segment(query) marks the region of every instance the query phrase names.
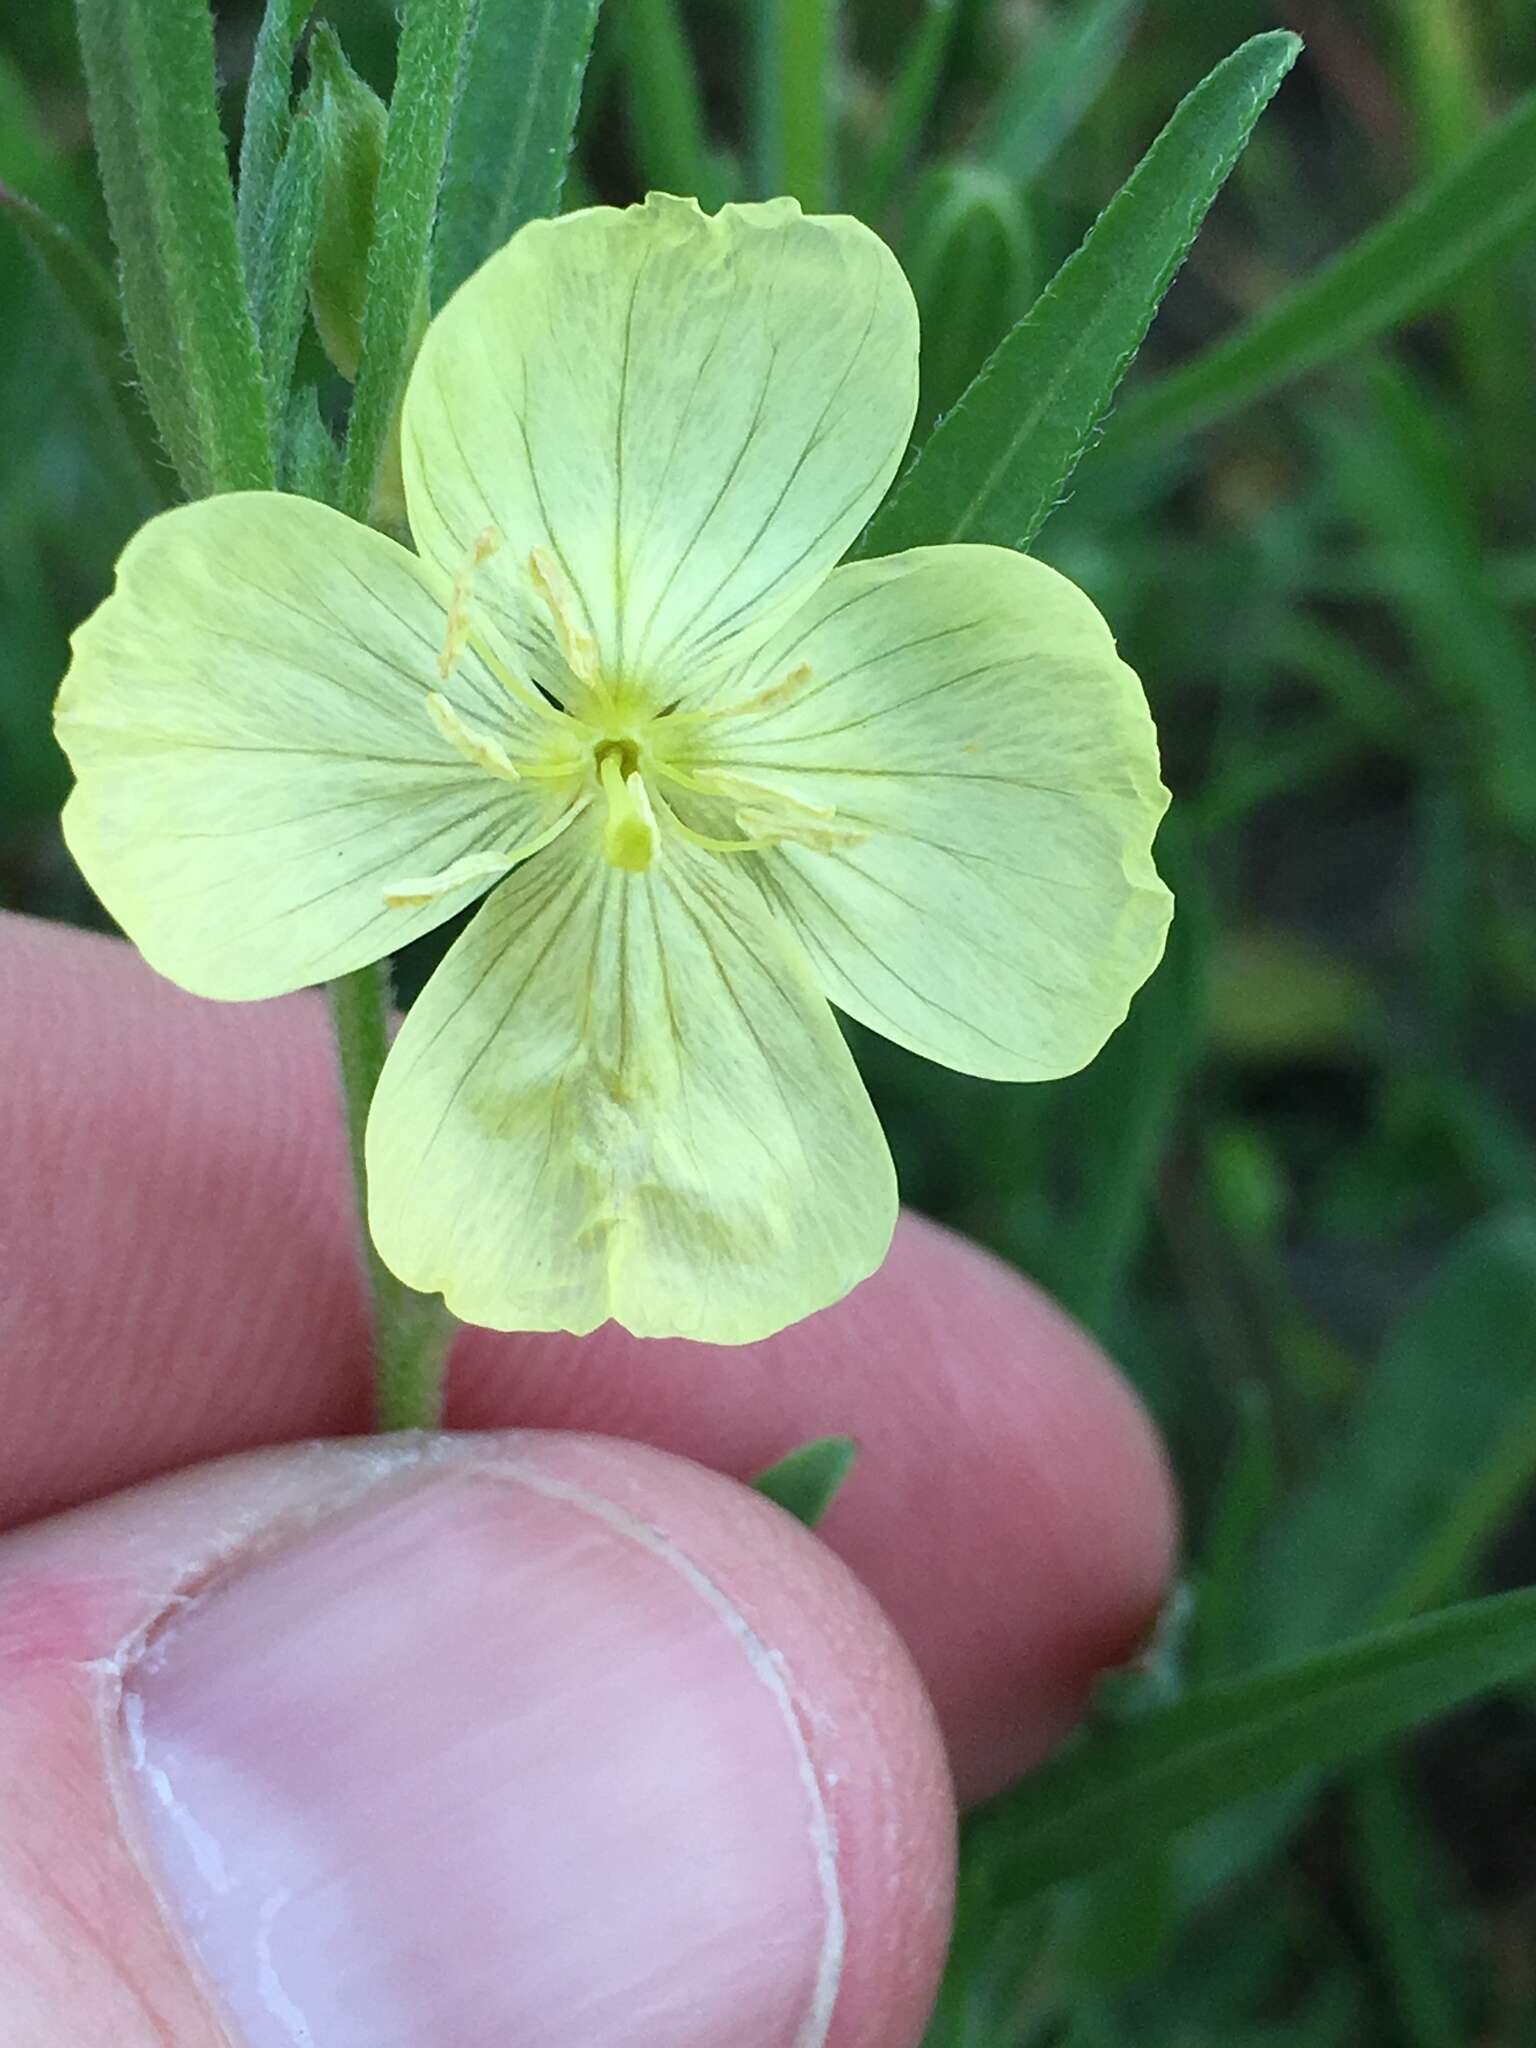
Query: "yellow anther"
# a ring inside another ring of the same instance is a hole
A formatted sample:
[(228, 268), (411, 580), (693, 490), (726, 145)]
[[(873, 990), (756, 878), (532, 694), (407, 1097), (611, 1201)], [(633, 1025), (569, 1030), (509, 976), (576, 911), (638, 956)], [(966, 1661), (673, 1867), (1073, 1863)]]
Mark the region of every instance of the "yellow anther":
[(502, 535), (494, 526), (486, 526), (476, 537), (462, 565), (453, 580), (444, 642), (438, 658), (438, 669), (443, 681), (448, 680), (457, 666), (471, 633), (470, 601), (475, 572), (502, 546)]
[(742, 808), (735, 814), (743, 830), (758, 835), (756, 844), (794, 843), (819, 851), (834, 851), (864, 843), (869, 836), (868, 832), (848, 825), (806, 822), (781, 813)]
[(598, 776), (609, 808), (603, 834), (603, 851), (610, 864), (631, 872), (643, 872), (654, 862), (659, 843), (659, 831), (644, 779), (636, 769), (625, 776), (617, 752), (608, 752), (601, 760)]
[(590, 805), (590, 796), (583, 796), (570, 805), (544, 830), (506, 852), (467, 855), (435, 874), (398, 880), (386, 886), (382, 894), (389, 908), (417, 908), (464, 888), (477, 887), (500, 878), (506, 872), (556, 839)]
[(511, 781), (521, 780), (519, 771), (497, 740), (465, 723), (442, 693), (431, 691), (426, 698), (427, 712), (438, 732), (465, 758), (492, 774)]
[(802, 662), (776, 682), (745, 699), (672, 714), (668, 723), (679, 725), (702, 723), (728, 718), (762, 713), (776, 708), (801, 692), (814, 675), (810, 665)]
[(590, 635), (578, 629), (574, 620), (574, 606), (557, 564), (545, 550), (535, 547), (528, 557), (528, 570), (535, 589), (550, 614), (562, 657), (573, 675), (583, 683), (590, 683), (595, 675), (597, 663), (595, 642)]

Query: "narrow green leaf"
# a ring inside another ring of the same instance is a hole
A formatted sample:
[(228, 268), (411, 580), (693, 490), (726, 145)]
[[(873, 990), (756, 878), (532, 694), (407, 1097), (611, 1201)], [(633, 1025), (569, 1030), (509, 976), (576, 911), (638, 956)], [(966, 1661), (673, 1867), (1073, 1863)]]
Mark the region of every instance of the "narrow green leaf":
[(985, 167), (961, 161), (934, 166), (912, 196), (903, 259), (918, 304), (922, 335), (918, 429), (928, 427), (956, 401), (1028, 302), (1034, 270), (1029, 225), (1013, 185)]
[(754, 1488), (808, 1526), (814, 1529), (827, 1513), (852, 1468), (858, 1450), (854, 1441), (847, 1437), (833, 1436), (806, 1443), (767, 1468), (753, 1480)]
[(1347, 1804), (1356, 1886), (1364, 1916), (1384, 1965), (1404, 2048), (1462, 2048), (1475, 2035), (1466, 1989), (1454, 1964), (1452, 1891), (1441, 1842), (1415, 1803), (1400, 1767), (1388, 1756), (1364, 1766), (1348, 1789)]
[(293, 62), (298, 40), (315, 0), (267, 0), (254, 50), (246, 94), (237, 197), (237, 239), (247, 277), (252, 279), (263, 254), (264, 227), (273, 186), (290, 134)]
[(869, 530), (860, 553), (885, 554), (932, 542), (971, 541), (1026, 548), (1059, 499), (1208, 209), (1301, 46), (1293, 34), (1274, 32), (1253, 38), (1214, 70), (1184, 101), (1080, 247), (997, 350), (951, 414), (937, 428)]
[(474, 16), (474, 0), (413, 0), (405, 15), (377, 195), (375, 236), (370, 253), (362, 354), (356, 385), (341, 485), (341, 508), (356, 518), (367, 518), (396, 422), (406, 378), (420, 340), (419, 321), (437, 204), (468, 32)]
[(728, 197), (720, 166), (708, 142), (701, 93), (692, 54), (676, 0), (625, 0), (617, 13), (629, 88), (624, 98), (633, 151), (645, 185), (695, 197), (709, 210)]
[(1418, 189), (1381, 223), (1313, 276), (1286, 293), (1228, 340), (1129, 399), (1108, 430), (1105, 446), (1117, 452), (1212, 425), (1310, 371), (1337, 360), (1447, 299), (1464, 278), (1510, 254), (1536, 227), (1536, 94), (1528, 94), (1454, 166)]
[[(1252, 1603), (1262, 1654), (1275, 1655), (1332, 1640), (1378, 1616), (1401, 1614), (1459, 1589), (1460, 1580), (1536, 1468), (1536, 1391), (1530, 1368), (1536, 1353), (1536, 1214), (1518, 1210), (1473, 1227), (1450, 1252), (1423, 1297), (1392, 1331), (1344, 1431), (1266, 1548)], [(1468, 1370), (1447, 1375), (1449, 1360), (1465, 1361)]]
[(1375, 539), (1391, 572), (1391, 596), (1432, 686), (1469, 742), (1486, 790), (1506, 823), (1528, 836), (1536, 836), (1536, 666), (1527, 631), (1502, 604), (1488, 569), (1487, 551), (1455, 432), (1407, 372), (1382, 363), (1371, 374), (1364, 416), (1332, 426), (1326, 435), (1336, 486), (1349, 517)]
[(237, 249), (234, 205), (216, 106), (212, 27), (206, 0), (78, 0), (78, 16), (96, 147), (121, 269), (125, 324), (150, 408), (189, 495), (270, 485), (273, 471), (261, 362)]
[(1146, 0), (1086, 0), (1063, 25), (1040, 30), (1008, 86), (999, 98), (980, 143), (981, 152), (995, 168), (1022, 185), (1033, 181), (1073, 130), (1117, 64)]
[(251, 291), (274, 435), (279, 434), (285, 422), (296, 354), (306, 312), (309, 270), (320, 215), (321, 147), (316, 123), (306, 114), (296, 119), (270, 194), (264, 235), (257, 246), (251, 276)]
[(1284, 1785), (1296, 1775), (1333, 1769), (1483, 1693), (1523, 1677), (1536, 1665), (1536, 1587), (1460, 1605), (1189, 1696), (1169, 1710), (1079, 1741), (1059, 1758), (979, 1811), (971, 1825), (1000, 1882), (1016, 1895), (1090, 1872), (1114, 1860), (1155, 1847), (1172, 1832), (1236, 1803)]
[(910, 35), (907, 50), (881, 113), (878, 138), (856, 189), (849, 211), (865, 221), (876, 221), (918, 147), (933, 110), (959, 12), (956, 0), (927, 0), (920, 18)]
[(600, 0), (482, 0), (467, 59), (462, 100), (456, 117), (443, 189), (435, 269), (436, 298), (440, 303), (525, 222), (557, 212)]
[(160, 454), (151, 420), (131, 382), (132, 368), (117, 295), (108, 272), (76, 237), (27, 199), (0, 184), (0, 219), (9, 220), (49, 281), (103, 411), (120, 446), (125, 468), (134, 480), (141, 514), (145, 517), (163, 505), (171, 479)]
[(787, 193), (799, 199), (806, 211), (825, 211), (831, 202), (831, 91), (835, 60), (835, 25), (838, 0), (757, 0), (752, 13), (755, 33), (754, 94), (755, 169), (759, 196)]
[(289, 401), (285, 425), (281, 479), (284, 490), (334, 504), (340, 476), (341, 451), (319, 412), (317, 393), (311, 384), (294, 391)]

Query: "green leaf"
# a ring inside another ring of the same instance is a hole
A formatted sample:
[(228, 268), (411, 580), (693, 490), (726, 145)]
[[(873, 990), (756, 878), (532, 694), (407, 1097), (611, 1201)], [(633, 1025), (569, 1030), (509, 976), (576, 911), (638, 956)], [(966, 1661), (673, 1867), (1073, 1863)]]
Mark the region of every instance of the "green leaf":
[(831, 200), (831, 87), (835, 64), (837, 0), (756, 0), (750, 14), (754, 25), (753, 109), (755, 172), (759, 197), (787, 193), (797, 198), (807, 212), (825, 211)]
[(1146, 156), (1022, 322), (1004, 340), (951, 414), (940, 424), (868, 531), (860, 552), (882, 555), (933, 542), (968, 541), (1027, 547), (1050, 512), (1089, 441), (1212, 201), (1238, 158), (1255, 123), (1301, 48), (1298, 37), (1276, 31), (1253, 38), (1215, 69), (1181, 104)]
[(1508, 255), (1528, 237), (1536, 220), (1536, 94), (1529, 94), (1452, 167), (1414, 192), (1397, 210), (1312, 277), (1282, 296), (1228, 340), (1128, 400), (1109, 429), (1105, 445), (1117, 453), (1216, 423), (1310, 371), (1337, 360), (1447, 299), (1466, 276)]
[(995, 1880), (1015, 1896), (1088, 1873), (1117, 1859), (1154, 1848), (1173, 1831), (1305, 1774), (1336, 1768), (1372, 1752), (1384, 1742), (1536, 1668), (1536, 1587), (1467, 1603), (1193, 1694), (1166, 1711), (1079, 1741), (1032, 1777), (982, 1808), (970, 1823), (977, 1853), (990, 1861)]
[(290, 133), (293, 61), (298, 40), (315, 0), (267, 0), (256, 41), (246, 95), (237, 196), (237, 239), (247, 277), (253, 280), (263, 256), (263, 239), (272, 190)]
[(926, 428), (955, 402), (1028, 301), (1033, 269), (1030, 228), (1012, 184), (984, 167), (960, 161), (934, 166), (912, 196), (903, 257), (919, 308), (922, 336), (918, 422)]
[(305, 316), (310, 265), (320, 218), (322, 158), (319, 132), (314, 119), (304, 113), (294, 124), (269, 198), (264, 236), (256, 249), (250, 277), (252, 300), (274, 433), (280, 433), (285, 421), (297, 350)]
[(273, 465), (260, 357), (237, 248), (234, 205), (216, 106), (212, 27), (206, 0), (78, 0), (78, 17), (98, 160), (120, 261), (125, 323), (150, 409), (189, 495), (271, 485)]
[(1448, 1255), (1423, 1298), (1393, 1330), (1337, 1443), (1270, 1543), (1251, 1598), (1264, 1654), (1276, 1654), (1328, 1641), (1374, 1617), (1399, 1617), (1453, 1592), (1536, 1473), (1536, 1388), (1530, 1366), (1536, 1354), (1536, 1214), (1517, 1210), (1472, 1227)]
[(628, 82), (626, 112), (634, 153), (644, 182), (649, 186), (698, 197), (705, 209), (714, 209), (729, 195), (720, 167), (708, 141), (699, 82), (676, 0), (625, 0), (618, 17)]
[[(1390, 588), (1413, 650), (1477, 756), (1488, 795), (1506, 823), (1529, 838), (1536, 835), (1536, 667), (1527, 632), (1505, 606), (1493, 583), (1478, 517), (1463, 471), (1457, 436), (1408, 373), (1381, 363), (1371, 375), (1363, 418), (1335, 424), (1326, 435), (1336, 487), (1350, 518), (1375, 540), (1390, 574)], [(1444, 740), (1437, 765), (1444, 774)]]
[(367, 517), (397, 423), (405, 382), (420, 339), (420, 323), (436, 209), (468, 33), (474, 17), (474, 0), (412, 0), (405, 14), (377, 193), (375, 233), (368, 264), (363, 342), (342, 476), (340, 508), (360, 520)]
[(1064, 25), (1038, 32), (1010, 84), (996, 104), (981, 142), (982, 154), (1000, 171), (1021, 185), (1033, 181), (1070, 134), (1114, 69), (1146, 0), (1087, 0)]
[(761, 1472), (753, 1482), (754, 1488), (811, 1528), (815, 1528), (828, 1511), (846, 1479), (857, 1455), (857, 1445), (849, 1437), (833, 1436), (806, 1443)]
[(443, 188), (435, 265), (436, 296), (440, 303), (524, 223), (557, 212), (600, 0), (482, 0), (467, 59), (463, 95), (456, 118)]
[(284, 451), (281, 475), (283, 488), (296, 494), (311, 497), (326, 503), (334, 503), (339, 480), (341, 452), (319, 412), (317, 393), (311, 384), (294, 391), (289, 402), (284, 435)]
[(875, 221), (920, 143), (934, 106), (960, 9), (956, 0), (926, 0), (921, 16), (910, 35), (907, 50), (881, 113), (878, 136), (849, 209), (862, 220)]
[(130, 386), (131, 370), (118, 298), (108, 272), (74, 235), (27, 199), (0, 184), (0, 218), (9, 221), (46, 276), (71, 332), (95, 393), (121, 449), (125, 468), (133, 479), (140, 515), (147, 516), (162, 506), (171, 479), (162, 462), (149, 415)]
[(1347, 1792), (1353, 1867), (1361, 1909), (1382, 1960), (1404, 2048), (1460, 2048), (1475, 2035), (1466, 1987), (1457, 1968), (1454, 1950), (1454, 1879), (1439, 1837), (1418, 1809), (1396, 1761), (1383, 1757), (1361, 1770)]

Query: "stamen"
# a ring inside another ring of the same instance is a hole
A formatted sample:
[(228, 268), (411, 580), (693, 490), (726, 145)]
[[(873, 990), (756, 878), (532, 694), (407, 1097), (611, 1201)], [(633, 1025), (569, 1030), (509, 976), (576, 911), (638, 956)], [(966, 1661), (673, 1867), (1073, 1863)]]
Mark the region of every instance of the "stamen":
[(528, 557), (528, 570), (535, 589), (550, 613), (561, 654), (572, 674), (581, 682), (591, 685), (598, 665), (594, 639), (575, 625), (572, 601), (558, 567), (552, 557), (543, 549), (535, 547)]
[(519, 771), (498, 741), (463, 721), (448, 700), (440, 692), (430, 691), (426, 698), (426, 709), (432, 722), (442, 736), (465, 758), (492, 774), (513, 782), (521, 780)]
[(504, 854), (469, 854), (432, 876), (402, 879), (386, 886), (383, 893), (388, 908), (418, 908), (464, 887), (499, 877), (558, 838), (591, 803), (591, 796), (583, 796), (560, 815), (549, 828)]
[(609, 808), (603, 836), (603, 850), (610, 864), (632, 872), (643, 872), (653, 863), (659, 843), (659, 831), (643, 776), (636, 770), (625, 776), (617, 752), (606, 753), (601, 761), (599, 771), (601, 785)]
[(750, 807), (775, 809), (816, 824), (830, 822), (835, 816), (835, 807), (815, 805), (751, 779), (724, 770), (704, 769), (689, 775), (665, 765), (658, 768), (658, 773), (696, 793), (736, 802), (745, 801)]
[(486, 526), (476, 537), (463, 564), (453, 579), (445, 638), (437, 663), (441, 680), (448, 681), (457, 666), (471, 633), (470, 600), (475, 572), (502, 546), (502, 534), (493, 526)]
[(668, 726), (709, 722), (727, 718), (760, 713), (776, 708), (801, 692), (812, 677), (813, 671), (808, 663), (800, 663), (779, 680), (744, 700), (669, 715)]

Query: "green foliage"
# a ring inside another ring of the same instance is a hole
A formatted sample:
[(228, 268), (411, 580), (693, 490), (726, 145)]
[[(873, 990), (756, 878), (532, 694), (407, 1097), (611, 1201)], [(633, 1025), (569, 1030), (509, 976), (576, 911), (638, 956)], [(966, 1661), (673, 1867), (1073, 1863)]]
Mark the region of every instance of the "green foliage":
[(1025, 319), (1010, 333), (955, 410), (937, 429), (870, 528), (866, 551), (881, 554), (948, 539), (1027, 547), (1059, 499), (1208, 210), (1300, 47), (1297, 37), (1278, 33), (1255, 38), (1218, 67), (1181, 105), (1154, 146)]
[(463, 90), (455, 120), (442, 194), (435, 267), (436, 297), (440, 303), (496, 248), (528, 220), (557, 211), (598, 9), (598, 0), (481, 0), (466, 60)]
[(213, 33), (204, 0), (79, 0), (79, 24), (98, 159), (120, 263), (125, 322), (150, 408), (189, 496), (269, 483), (273, 465), (259, 353), (236, 244), (234, 203), (213, 96)]
[(396, 426), (405, 383), (419, 341), (438, 198), (467, 41), (475, 14), (474, 0), (416, 0), (406, 11), (377, 187), (373, 238), (369, 249), (361, 350), (340, 488), (341, 508), (361, 518), (369, 512)]
[(852, 1469), (857, 1453), (857, 1445), (850, 1438), (834, 1436), (812, 1441), (794, 1450), (759, 1474), (753, 1482), (756, 1489), (813, 1530), (823, 1519)]
[(1446, 298), (1468, 275), (1527, 244), (1536, 218), (1536, 98), (1535, 93), (1522, 100), (1488, 135), (1323, 270), (1274, 302), (1239, 333), (1144, 393), (1116, 424), (1115, 445), (1130, 446), (1208, 426), (1313, 369), (1338, 359)]

